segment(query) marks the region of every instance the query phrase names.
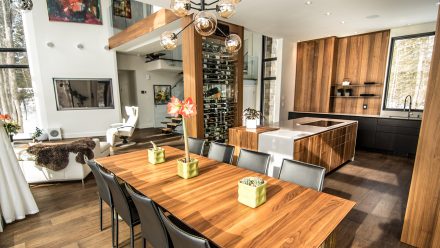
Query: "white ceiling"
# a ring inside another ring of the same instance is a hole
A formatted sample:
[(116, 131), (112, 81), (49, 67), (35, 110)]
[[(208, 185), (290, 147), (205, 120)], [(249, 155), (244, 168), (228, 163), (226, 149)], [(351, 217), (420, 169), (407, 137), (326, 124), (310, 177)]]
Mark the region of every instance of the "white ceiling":
[[(294, 41), (312, 39), (331, 36), (344, 36), (398, 27), (435, 21), (437, 16), (438, 0), (312, 0), (312, 5), (305, 5), (306, 0), (243, 0), (238, 4), (237, 13), (228, 21), (241, 25), (250, 30), (263, 34), (279, 38), (286, 38)], [(137, 0), (162, 7), (169, 7), (169, 0)], [(325, 15), (328, 11), (332, 15)], [(213, 0), (205, 0), (209, 3)]]

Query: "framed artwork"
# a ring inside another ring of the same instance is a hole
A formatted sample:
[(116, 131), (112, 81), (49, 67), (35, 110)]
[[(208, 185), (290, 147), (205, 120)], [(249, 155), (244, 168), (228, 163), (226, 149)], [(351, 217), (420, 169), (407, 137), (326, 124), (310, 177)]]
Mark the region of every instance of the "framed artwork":
[(154, 104), (157, 105), (167, 105), (171, 98), (171, 85), (153, 85), (154, 91)]
[(47, 6), (49, 18), (50, 21), (66, 22), (70, 22), (102, 25), (102, 15), (101, 11), (100, 0), (47, 0)]
[(113, 0), (113, 14), (116, 16), (122, 17), (130, 19), (132, 18), (131, 7), (131, 0)]

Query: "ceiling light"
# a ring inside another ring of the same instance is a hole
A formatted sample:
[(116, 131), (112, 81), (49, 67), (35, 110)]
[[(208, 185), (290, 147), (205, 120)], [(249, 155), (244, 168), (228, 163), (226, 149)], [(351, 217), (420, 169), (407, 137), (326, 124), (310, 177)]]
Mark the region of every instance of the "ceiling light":
[(330, 12), (326, 12), (326, 15), (329, 16), (333, 13)]
[(345, 24), (345, 21), (342, 21), (339, 23), (344, 24)]
[(163, 48), (167, 50), (171, 50), (176, 48), (177, 46), (177, 35), (172, 32), (168, 31), (166, 31), (161, 35), (160, 39), (160, 43)]
[[(200, 11), (194, 15), (193, 20), (189, 23), (177, 33), (167, 31), (163, 33), (160, 38), (160, 43), (163, 48), (167, 50), (173, 49), (177, 47), (177, 37), (181, 32), (191, 25), (194, 25), (195, 30), (202, 36), (210, 36), (217, 30), (226, 37), (225, 42), (226, 50), (231, 53), (236, 53), (242, 47), (242, 41), (239, 35), (233, 34), (228, 35), (224, 34), (222, 30), (217, 28), (217, 19), (216, 15), (208, 11), (216, 10), (219, 15), (224, 18), (228, 18), (235, 14), (236, 4), (242, 1), (240, 0), (215, 0), (210, 3), (206, 3), (205, 0), (200, 0), (200, 3), (195, 3), (190, 0), (171, 0), (171, 9), (177, 16), (182, 17), (188, 15), (190, 10), (193, 9)], [(213, 5), (216, 4), (215, 8), (210, 8), (209, 6)], [(309, 1), (311, 5), (311, 1)]]
[(236, 5), (234, 4), (232, 0), (221, 0), (218, 5), (217, 4), (216, 10), (220, 16), (227, 19), (228, 18), (235, 14)]
[(184, 16), (188, 15), (191, 8), (190, 0), (171, 0), (170, 8), (174, 13), (176, 15), (180, 17), (184, 17)]
[(194, 25), (196, 30), (200, 35), (205, 36), (209, 36), (213, 34), (217, 28), (217, 18), (213, 13), (205, 11), (201, 11), (194, 16)]
[(226, 49), (228, 52), (233, 54), (239, 51), (242, 45), (241, 38), (236, 34), (231, 34), (227, 36), (225, 42)]
[(312, 3), (312, 1), (306, 1), (305, 4), (307, 5), (311, 5)]

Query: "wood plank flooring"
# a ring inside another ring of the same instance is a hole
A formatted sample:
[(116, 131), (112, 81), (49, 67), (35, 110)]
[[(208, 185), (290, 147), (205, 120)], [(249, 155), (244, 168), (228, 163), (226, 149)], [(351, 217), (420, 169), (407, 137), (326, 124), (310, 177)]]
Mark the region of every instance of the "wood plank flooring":
[[(337, 247), (411, 247), (399, 242), (411, 176), (413, 160), (407, 158), (363, 151), (357, 151), (356, 160), (343, 166), (326, 177), (324, 192), (330, 193), (344, 198), (353, 200), (358, 203), (336, 230)], [(72, 182), (32, 186), (32, 191), (40, 209), (40, 213), (6, 226), (4, 232), (0, 234), (0, 247), (111, 247), (111, 233), (109, 208), (104, 206), (104, 231), (99, 232), (99, 205), (96, 186), (93, 176), (88, 176), (84, 189), (79, 182)], [(120, 224), (120, 247), (129, 247), (129, 232), (126, 224)], [(142, 247), (138, 234), (135, 247)], [(139, 226), (134, 231), (139, 234)]]

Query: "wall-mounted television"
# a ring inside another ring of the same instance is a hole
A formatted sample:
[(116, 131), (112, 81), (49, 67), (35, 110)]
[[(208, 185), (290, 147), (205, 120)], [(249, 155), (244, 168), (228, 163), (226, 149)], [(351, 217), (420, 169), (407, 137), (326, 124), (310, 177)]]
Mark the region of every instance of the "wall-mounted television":
[(79, 79), (57, 78), (53, 78), (56, 100), (58, 110), (74, 110), (97, 109), (114, 109), (114, 100), (112, 88), (112, 79)]

